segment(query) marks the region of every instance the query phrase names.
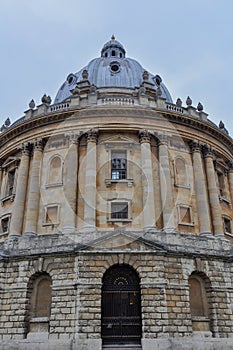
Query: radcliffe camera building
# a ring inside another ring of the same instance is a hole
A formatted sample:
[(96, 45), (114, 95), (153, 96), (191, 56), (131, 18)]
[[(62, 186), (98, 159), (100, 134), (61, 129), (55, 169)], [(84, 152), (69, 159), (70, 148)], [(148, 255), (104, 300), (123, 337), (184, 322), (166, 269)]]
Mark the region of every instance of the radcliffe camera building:
[(113, 36), (102, 48), (100, 57), (93, 59), (77, 73), (70, 73), (58, 91), (53, 104), (49, 95), (44, 95), (39, 106), (32, 100), (25, 115), (12, 124), (8, 118), (1, 129), (0, 140), (1, 169), (0, 174), (0, 272), (0, 350), (71, 350), (134, 349), (138, 350), (177, 349), (233, 349), (233, 142), (222, 121), (217, 127), (205, 112), (201, 103), (194, 106), (190, 97), (182, 103), (179, 98), (174, 101), (158, 73), (149, 73), (135, 60), (127, 57), (125, 49)]

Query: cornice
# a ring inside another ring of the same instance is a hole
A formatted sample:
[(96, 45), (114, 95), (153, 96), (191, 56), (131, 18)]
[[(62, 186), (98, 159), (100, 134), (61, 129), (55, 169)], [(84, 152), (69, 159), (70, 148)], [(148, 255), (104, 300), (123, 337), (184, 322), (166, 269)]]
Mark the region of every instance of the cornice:
[[(69, 121), (76, 119), (89, 119), (90, 121), (97, 117), (102, 118), (111, 116), (112, 118), (117, 117), (125, 117), (134, 118), (134, 120), (140, 119), (139, 123), (139, 128), (143, 127), (143, 123), (143, 118), (148, 118), (153, 120), (162, 122), (164, 118), (169, 122), (173, 124), (189, 127), (198, 131), (201, 131), (209, 136), (214, 137), (218, 142), (222, 142), (228, 149), (233, 154), (233, 141), (231, 137), (220, 130), (209, 122), (204, 121), (200, 119), (182, 114), (176, 113), (172, 111), (170, 112), (160, 109), (148, 107), (136, 106), (132, 107), (100, 106), (102, 107), (95, 106), (95, 108), (92, 107), (88, 108), (76, 108), (66, 111), (62, 111), (55, 113), (50, 113), (26, 119), (19, 123), (17, 123), (4, 132), (0, 137), (0, 147), (4, 145), (9, 141), (25, 133), (40, 127), (49, 125), (69, 119)], [(148, 129), (148, 124), (144, 126), (144, 127)], [(126, 124), (125, 120), (123, 124)]]

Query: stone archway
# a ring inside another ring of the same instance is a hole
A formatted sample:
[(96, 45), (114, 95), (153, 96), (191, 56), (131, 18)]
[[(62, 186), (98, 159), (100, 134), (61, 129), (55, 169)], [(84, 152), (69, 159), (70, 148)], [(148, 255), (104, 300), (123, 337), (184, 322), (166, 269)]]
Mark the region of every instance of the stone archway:
[(102, 323), (101, 325), (102, 329), (101, 334), (102, 332), (103, 345), (130, 344), (140, 344), (141, 342), (142, 331), (141, 318), (141, 304), (140, 281), (137, 272), (130, 266), (122, 264), (123, 265), (115, 265), (109, 268), (103, 276), (102, 295)]

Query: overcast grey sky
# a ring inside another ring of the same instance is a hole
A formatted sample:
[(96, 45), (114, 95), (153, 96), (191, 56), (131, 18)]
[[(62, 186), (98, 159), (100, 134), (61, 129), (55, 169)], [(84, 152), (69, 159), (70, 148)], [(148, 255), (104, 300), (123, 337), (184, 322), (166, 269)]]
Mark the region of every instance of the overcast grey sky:
[(216, 123), (223, 120), (227, 128), (233, 136), (232, 109), (231, 101), (233, 97), (232, 79), (233, 47), (233, 0), (175, 0), (146, 0), (142, 1), (134, 0), (88, 0), (0, 0), (0, 63), (0, 122), (4, 122), (7, 117), (15, 120), (22, 116), (32, 97), (38, 105), (44, 92), (54, 99), (58, 89), (69, 73), (78, 71), (92, 59), (99, 56), (102, 47), (110, 38), (113, 33), (124, 46), (128, 57), (134, 58), (140, 62), (144, 68), (154, 74), (159, 74), (168, 88), (174, 101), (180, 96), (184, 104), (188, 95), (192, 98), (194, 107), (201, 101), (210, 119)]

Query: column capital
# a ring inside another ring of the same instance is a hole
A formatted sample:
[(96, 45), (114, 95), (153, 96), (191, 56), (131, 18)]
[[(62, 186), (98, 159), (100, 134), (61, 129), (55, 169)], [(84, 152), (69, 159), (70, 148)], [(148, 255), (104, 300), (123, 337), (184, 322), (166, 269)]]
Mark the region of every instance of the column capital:
[(20, 148), (22, 156), (24, 155), (29, 156), (30, 154), (30, 145), (27, 141), (26, 143), (23, 143)]
[(205, 158), (209, 157), (213, 159), (214, 157), (214, 151), (212, 147), (206, 144), (204, 144), (202, 148), (204, 158)]
[(198, 152), (200, 152), (201, 154), (202, 149), (202, 145), (199, 141), (193, 140), (189, 142), (189, 145), (191, 153)]
[(87, 142), (93, 142), (97, 143), (98, 137), (98, 129), (90, 129), (87, 133)]
[(68, 141), (69, 145), (74, 144), (78, 144), (79, 142), (79, 138), (81, 133), (79, 132), (71, 132), (66, 134), (65, 135), (65, 136)]
[(144, 143), (150, 143), (151, 141), (151, 135), (149, 131), (145, 129), (141, 130), (139, 132), (139, 141), (141, 144)]
[(41, 152), (43, 151), (44, 143), (42, 138), (37, 139), (33, 140), (31, 144), (32, 144), (34, 152), (36, 149), (37, 151), (41, 151)]
[(165, 132), (162, 132), (157, 134), (158, 145), (161, 146), (159, 145), (164, 145), (168, 146), (170, 137), (172, 136), (170, 135)]
[(229, 173), (233, 173), (233, 161), (229, 161), (227, 162), (228, 168), (227, 172)]

